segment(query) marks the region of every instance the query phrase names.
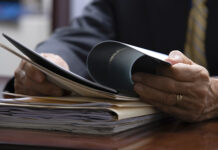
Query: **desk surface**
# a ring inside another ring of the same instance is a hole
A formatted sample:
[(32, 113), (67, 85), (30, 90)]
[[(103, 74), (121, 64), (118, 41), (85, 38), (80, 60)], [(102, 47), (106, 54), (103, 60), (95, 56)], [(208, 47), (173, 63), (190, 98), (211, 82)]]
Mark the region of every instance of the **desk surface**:
[[(213, 120), (199, 123), (191, 124), (181, 122), (177, 120), (172, 120), (170, 121), (160, 122), (160, 123), (150, 126), (143, 127), (132, 130), (125, 132), (112, 136), (100, 136), (78, 135), (73, 134), (69, 133), (50, 131), (26, 130), (22, 129), (18, 129), (0, 128), (0, 148), (7, 148), (12, 149), (10, 145), (14, 145), (14, 147), (19, 147), (24, 144), (27, 147), (22, 147), (22, 149), (35, 149), (40, 147), (45, 149), (60, 148), (89, 149), (110, 150), (122, 149), (120, 150), (196, 150), (214, 150), (218, 148), (218, 120)], [(4, 81), (0, 78), (0, 83), (5, 83), (6, 78)]]

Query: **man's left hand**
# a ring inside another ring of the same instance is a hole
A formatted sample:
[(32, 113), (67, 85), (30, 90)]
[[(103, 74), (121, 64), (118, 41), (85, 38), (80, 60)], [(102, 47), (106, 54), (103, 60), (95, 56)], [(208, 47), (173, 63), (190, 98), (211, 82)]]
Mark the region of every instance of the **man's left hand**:
[(172, 51), (169, 55), (167, 61), (171, 63), (171, 67), (162, 68), (158, 70), (158, 75), (155, 75), (143, 73), (137, 73), (133, 75), (133, 81), (135, 82), (134, 89), (141, 99), (157, 108), (162, 111), (168, 113), (177, 117), (183, 120), (191, 122), (196, 121), (200, 121), (212, 118), (218, 115), (217, 106), (218, 108), (218, 93), (215, 91), (218, 91), (218, 79), (210, 77), (208, 71), (203, 67), (193, 62), (179, 51)]

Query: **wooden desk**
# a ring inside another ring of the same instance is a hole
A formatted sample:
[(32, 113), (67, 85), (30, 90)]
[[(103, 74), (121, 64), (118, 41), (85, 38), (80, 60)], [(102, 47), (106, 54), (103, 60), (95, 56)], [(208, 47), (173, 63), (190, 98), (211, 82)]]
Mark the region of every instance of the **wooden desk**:
[[(98, 136), (80, 135), (76, 135), (69, 133), (49, 131), (23, 130), (25, 129), (12, 129), (0, 128), (0, 148), (1, 149), (1, 144), (10, 144), (9, 146), (18, 145), (24, 145), (30, 149), (35, 146), (49, 148), (47, 147), (66, 148), (83, 149), (116, 150), (120, 149), (127, 150), (127, 149), (134, 150), (214, 150), (218, 148), (218, 121), (216, 120), (195, 124), (187, 124), (176, 121), (160, 124), (161, 126), (159, 128), (155, 127), (144, 128), (140, 128), (122, 133), (114, 136)], [(3, 146), (8, 147), (8, 145), (2, 145)]]
[(0, 128), (0, 149), (29, 149), (47, 149), (72, 149), (114, 150), (120, 149), (123, 150), (214, 150), (218, 148), (218, 120), (213, 120), (200, 123), (193, 124), (183, 123), (177, 120), (170, 120), (172, 121), (161, 122), (157, 124), (150, 126), (143, 127), (132, 130), (125, 132), (112, 136), (99, 136), (81, 135), (77, 135), (69, 133), (50, 131), (27, 130), (23, 129), (16, 129)]

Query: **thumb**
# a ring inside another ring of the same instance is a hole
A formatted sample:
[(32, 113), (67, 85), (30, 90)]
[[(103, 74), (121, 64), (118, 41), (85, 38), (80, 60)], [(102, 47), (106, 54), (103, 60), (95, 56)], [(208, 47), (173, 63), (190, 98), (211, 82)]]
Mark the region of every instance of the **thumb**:
[(171, 51), (167, 59), (165, 60), (168, 62), (172, 64), (173, 65), (178, 63), (191, 64), (189, 65), (193, 64), (193, 61), (186, 56), (181, 52), (177, 50), (173, 50), (175, 51)]

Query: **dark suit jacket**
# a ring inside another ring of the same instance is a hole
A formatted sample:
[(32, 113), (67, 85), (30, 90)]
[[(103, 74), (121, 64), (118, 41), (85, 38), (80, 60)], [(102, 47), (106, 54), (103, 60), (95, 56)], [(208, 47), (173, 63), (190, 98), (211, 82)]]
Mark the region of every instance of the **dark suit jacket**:
[[(142, 47), (166, 53), (176, 49), (183, 51), (184, 47), (188, 16), (191, 4), (190, 3), (191, 0), (94, 0), (94, 2), (87, 7), (84, 12), (82, 17), (73, 20), (71, 26), (59, 29), (55, 32), (49, 40), (41, 44), (37, 49), (38, 52), (49, 52), (61, 55), (70, 65), (71, 70), (83, 76), (86, 76), (86, 70), (85, 63), (86, 57), (91, 47), (101, 41), (111, 39), (120, 41)], [(218, 15), (217, 11), (218, 7), (218, 0), (208, 0), (207, 4), (209, 9), (208, 24), (206, 44), (206, 54), (208, 62), (208, 68), (211, 75), (218, 75), (218, 38)]]

